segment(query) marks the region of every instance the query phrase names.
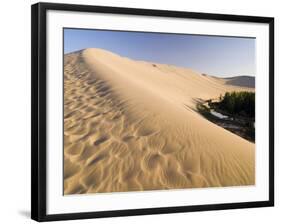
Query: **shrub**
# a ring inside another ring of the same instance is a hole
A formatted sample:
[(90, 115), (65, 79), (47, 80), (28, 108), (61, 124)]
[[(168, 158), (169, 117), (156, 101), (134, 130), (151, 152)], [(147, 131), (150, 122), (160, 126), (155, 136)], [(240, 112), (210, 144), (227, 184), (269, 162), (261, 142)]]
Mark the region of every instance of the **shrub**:
[(218, 108), (225, 111), (230, 114), (235, 116), (236, 115), (245, 116), (249, 117), (254, 118), (255, 114), (255, 94), (256, 93), (243, 91), (244, 92), (226, 92), (224, 96), (220, 97), (220, 103), (218, 104)]

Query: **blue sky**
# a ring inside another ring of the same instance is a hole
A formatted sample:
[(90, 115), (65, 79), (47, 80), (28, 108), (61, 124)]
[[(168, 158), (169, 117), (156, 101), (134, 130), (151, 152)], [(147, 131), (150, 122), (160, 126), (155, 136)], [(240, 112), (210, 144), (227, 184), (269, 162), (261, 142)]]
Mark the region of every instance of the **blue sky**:
[(224, 37), (218, 36), (209, 36), (197, 35), (157, 33), (133, 32), (78, 29), (67, 29), (64, 29), (64, 53), (67, 53), (87, 48), (101, 48), (132, 59), (141, 60), (174, 65), (184, 67), (191, 68), (200, 72), (212, 75), (223, 77), (246, 75), (255, 76), (255, 39), (251, 38)]

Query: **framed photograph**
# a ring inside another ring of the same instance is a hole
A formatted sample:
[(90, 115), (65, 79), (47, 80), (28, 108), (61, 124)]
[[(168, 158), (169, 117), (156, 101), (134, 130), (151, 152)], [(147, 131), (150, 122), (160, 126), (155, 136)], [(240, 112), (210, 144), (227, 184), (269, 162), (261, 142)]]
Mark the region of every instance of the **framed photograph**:
[(42, 3), (32, 5), (32, 213), (32, 220), (45, 221), (182, 212), (274, 206), (274, 18), (261, 17), (128, 8)]

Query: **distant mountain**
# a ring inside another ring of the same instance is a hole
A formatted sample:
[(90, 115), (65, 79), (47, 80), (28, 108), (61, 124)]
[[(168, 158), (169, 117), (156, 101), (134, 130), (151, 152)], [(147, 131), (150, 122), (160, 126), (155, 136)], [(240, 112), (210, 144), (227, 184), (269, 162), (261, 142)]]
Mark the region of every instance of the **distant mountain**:
[(238, 86), (242, 87), (255, 88), (255, 77), (249, 76), (238, 76), (236, 77), (224, 78), (225, 82), (226, 80), (225, 84), (228, 85)]

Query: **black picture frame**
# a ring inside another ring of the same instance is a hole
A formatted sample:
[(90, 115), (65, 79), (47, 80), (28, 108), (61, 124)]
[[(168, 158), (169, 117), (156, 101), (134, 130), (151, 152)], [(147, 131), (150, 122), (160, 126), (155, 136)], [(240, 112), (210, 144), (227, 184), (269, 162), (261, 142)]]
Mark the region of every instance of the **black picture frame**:
[[(177, 11), (169, 11), (145, 9), (110, 7), (67, 4), (44, 3), (32, 4), (32, 12), (31, 23), (32, 29), (31, 34), (32, 38), (31, 59), (32, 59), (31, 72), (32, 79), (31, 88), (32, 101), (31, 108), (32, 113), (31, 116), (32, 137), (31, 142), (32, 151), (31, 160), (31, 173), (32, 177), (31, 184), (31, 218), (37, 221), (46, 221), (78, 219), (125, 216), (170, 213), (187, 212), (229, 209), (248, 208), (274, 206), (274, 18), (268, 17), (263, 17), (201, 13)], [(46, 12), (49, 10), (57, 10), (81, 12), (94, 12), (131, 15), (172, 17), (177, 18), (187, 18), (211, 20), (217, 20), (241, 22), (249, 22), (269, 24), (269, 115), (269, 200), (263, 201), (236, 203), (215, 204), (188, 206), (168, 207), (137, 209), (91, 212), (47, 215), (46, 210), (46, 146), (47, 142), (46, 137), (47, 119), (46, 92)]]

